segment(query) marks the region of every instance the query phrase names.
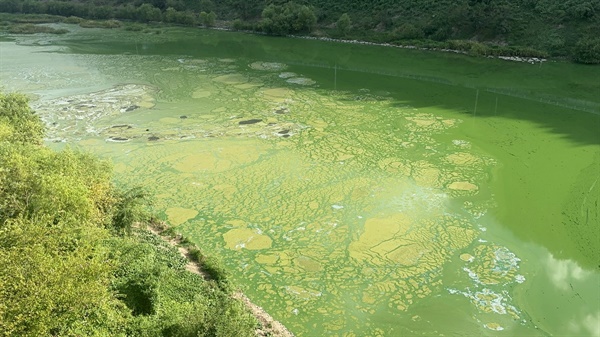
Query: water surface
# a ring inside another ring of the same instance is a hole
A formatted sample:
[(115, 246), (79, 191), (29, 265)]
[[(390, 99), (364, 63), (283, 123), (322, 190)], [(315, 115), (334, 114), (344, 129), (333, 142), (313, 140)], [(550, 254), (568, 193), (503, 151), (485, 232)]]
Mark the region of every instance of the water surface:
[[(91, 151), (113, 161), (118, 181), (128, 186), (142, 185), (156, 196), (153, 206), (169, 223), (211, 253), (219, 255), (247, 295), (300, 336), (497, 335), (600, 335), (598, 206), (600, 161), (598, 95), (567, 89), (576, 85), (598, 90), (592, 80), (599, 69), (552, 62), (541, 66), (426, 52), (187, 29), (167, 29), (157, 35), (68, 27), (73, 31), (65, 36), (20, 37), (16, 42), (1, 42), (0, 83), (5, 89), (25, 91), (35, 99), (33, 105), (48, 125), (48, 140), (58, 148), (66, 144)], [(540, 102), (554, 97), (553, 104)]]

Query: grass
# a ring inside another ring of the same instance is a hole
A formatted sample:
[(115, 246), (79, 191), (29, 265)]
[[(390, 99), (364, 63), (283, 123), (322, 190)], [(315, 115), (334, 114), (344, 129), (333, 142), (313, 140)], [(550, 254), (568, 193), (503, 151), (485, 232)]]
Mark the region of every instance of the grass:
[(84, 28), (104, 28), (109, 29), (120, 28), (121, 26), (121, 22), (117, 20), (103, 20), (99, 21), (95, 20), (84, 20), (80, 22), (79, 21), (79, 25)]
[(79, 24), (83, 21), (85, 21), (85, 20), (79, 17), (74, 16), (70, 16), (68, 17), (63, 19), (62, 21), (63, 23), (72, 24)]
[[(170, 227), (161, 231), (161, 235), (176, 240), (179, 246), (187, 250), (188, 257), (193, 262), (197, 263), (202, 271), (208, 279), (210, 281), (214, 281), (222, 291), (229, 292), (232, 290), (232, 286), (229, 280), (230, 275), (229, 274), (223, 265), (222, 261), (217, 257), (213, 256), (208, 256), (194, 243), (188, 238), (181, 235), (180, 233), (176, 232), (174, 228)], [(153, 227), (158, 229), (154, 224)]]
[(0, 13), (0, 21), (4, 22), (25, 23), (37, 24), (48, 23), (57, 23), (62, 21), (65, 18), (61, 16), (42, 14), (16, 14)]
[(132, 31), (137, 32), (142, 31), (147, 28), (146, 27), (145, 25), (137, 23), (129, 23), (125, 25), (124, 29), (127, 31)]
[(14, 25), (9, 25), (6, 29), (7, 32), (11, 34), (35, 34), (39, 33), (52, 34), (64, 34), (70, 31), (66, 29), (58, 29), (46, 26), (31, 24), (12, 24)]

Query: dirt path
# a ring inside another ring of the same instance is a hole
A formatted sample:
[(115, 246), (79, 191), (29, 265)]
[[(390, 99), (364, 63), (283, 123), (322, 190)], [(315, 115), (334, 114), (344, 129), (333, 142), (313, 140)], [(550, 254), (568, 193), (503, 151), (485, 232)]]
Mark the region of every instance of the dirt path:
[[(250, 311), (260, 323), (260, 327), (256, 329), (256, 337), (294, 337), (294, 335), (282, 324), (274, 319), (261, 307), (251, 302), (251, 300), (241, 292), (239, 290), (233, 294), (233, 298), (237, 299), (243, 302)], [(168, 237), (160, 234), (162, 233), (155, 228), (148, 226), (148, 230), (173, 246), (177, 248), (180, 254), (188, 260), (186, 267), (188, 271), (201, 276), (206, 279), (211, 279), (202, 269), (200, 264), (195, 262), (191, 259), (189, 250), (180, 245), (180, 239)]]

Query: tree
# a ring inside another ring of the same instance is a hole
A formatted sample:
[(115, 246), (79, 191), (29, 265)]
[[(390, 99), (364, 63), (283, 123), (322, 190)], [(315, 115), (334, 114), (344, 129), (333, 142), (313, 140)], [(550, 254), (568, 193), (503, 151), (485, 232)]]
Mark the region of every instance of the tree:
[(164, 17), (166, 22), (170, 23), (174, 23), (177, 22), (178, 16), (178, 11), (172, 7), (169, 7), (165, 12), (165, 13)]
[(587, 64), (600, 64), (600, 39), (596, 38), (597, 39), (587, 38), (583, 38), (578, 41), (574, 49), (574, 56), (573, 58), (575, 62)]
[(209, 13), (215, 11), (216, 8), (214, 3), (210, 0), (200, 0), (200, 1), (199, 5), (201, 10)]
[(24, 95), (18, 94), (6, 94), (0, 93), (0, 124), (5, 124), (3, 136), (0, 136), (0, 141), (4, 141), (22, 143), (41, 144), (44, 130), (44, 126), (39, 118), (29, 107), (28, 100)]
[(303, 5), (299, 5), (293, 2), (289, 2), (283, 5), (278, 5), (272, 4), (268, 6), (263, 10), (260, 25), (261, 29), (268, 34), (279, 35), (284, 35), (298, 33), (308, 33), (313, 29), (317, 19), (313, 9)]
[(208, 28), (214, 26), (216, 18), (216, 14), (213, 12), (207, 13), (203, 11), (203, 12), (200, 13), (200, 20), (203, 25)]
[(18, 13), (22, 10), (22, 6), (19, 0), (0, 0), (0, 12), (14, 13)]
[(1, 223), (0, 241), (0, 333), (6, 336), (79, 336), (124, 335), (123, 324), (128, 316), (125, 306), (118, 301), (109, 290), (109, 284), (113, 268), (107, 261), (107, 252), (96, 245), (106, 237), (106, 233), (99, 229), (91, 231), (83, 226), (70, 230), (63, 230), (60, 223), (56, 224), (54, 219), (46, 217), (35, 217), (30, 219), (19, 217)]
[(413, 25), (409, 23), (404, 23), (394, 31), (394, 35), (399, 39), (404, 40), (419, 39), (424, 37), (424, 33), (422, 29), (418, 28)]
[(336, 23), (336, 29), (337, 27), (339, 33), (344, 36), (346, 35), (351, 25), (351, 21), (350, 17), (347, 13), (343, 13), (340, 17)]
[(138, 11), (137, 16), (139, 20), (146, 22), (156, 21), (160, 21), (161, 19), (161, 10), (147, 3), (144, 3), (138, 8), (137, 13)]

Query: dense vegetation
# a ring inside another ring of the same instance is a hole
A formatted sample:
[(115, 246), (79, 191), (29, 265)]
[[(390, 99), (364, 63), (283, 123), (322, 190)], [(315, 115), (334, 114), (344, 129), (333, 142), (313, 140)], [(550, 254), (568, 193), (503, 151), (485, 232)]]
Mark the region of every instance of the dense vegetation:
[(0, 94), (0, 206), (0, 336), (253, 336), (256, 322), (239, 301), (233, 300), (226, 282), (205, 281), (199, 276), (185, 271), (185, 263), (176, 250), (151, 233), (133, 226), (136, 222), (148, 219), (142, 209), (144, 194), (138, 189), (122, 192), (112, 186), (110, 165), (87, 154), (71, 150), (55, 152), (42, 145), (43, 128), (39, 119), (28, 107), (27, 99), (19, 94)]
[(408, 44), (426, 47), (457, 49), (479, 55), (507, 55), (567, 57), (582, 63), (600, 63), (600, 41), (597, 36), (600, 25), (600, 0), (443, 0), (433, 1), (411, 0), (264, 0), (258, 1), (236, 0), (93, 0), (89, 1), (69, 0), (0, 0), (0, 12), (17, 13), (38, 13), (94, 19), (122, 19), (146, 22), (159, 21), (188, 25), (213, 26), (217, 17), (232, 22), (235, 28), (260, 31), (270, 34), (281, 35), (298, 33), (400, 44)]

